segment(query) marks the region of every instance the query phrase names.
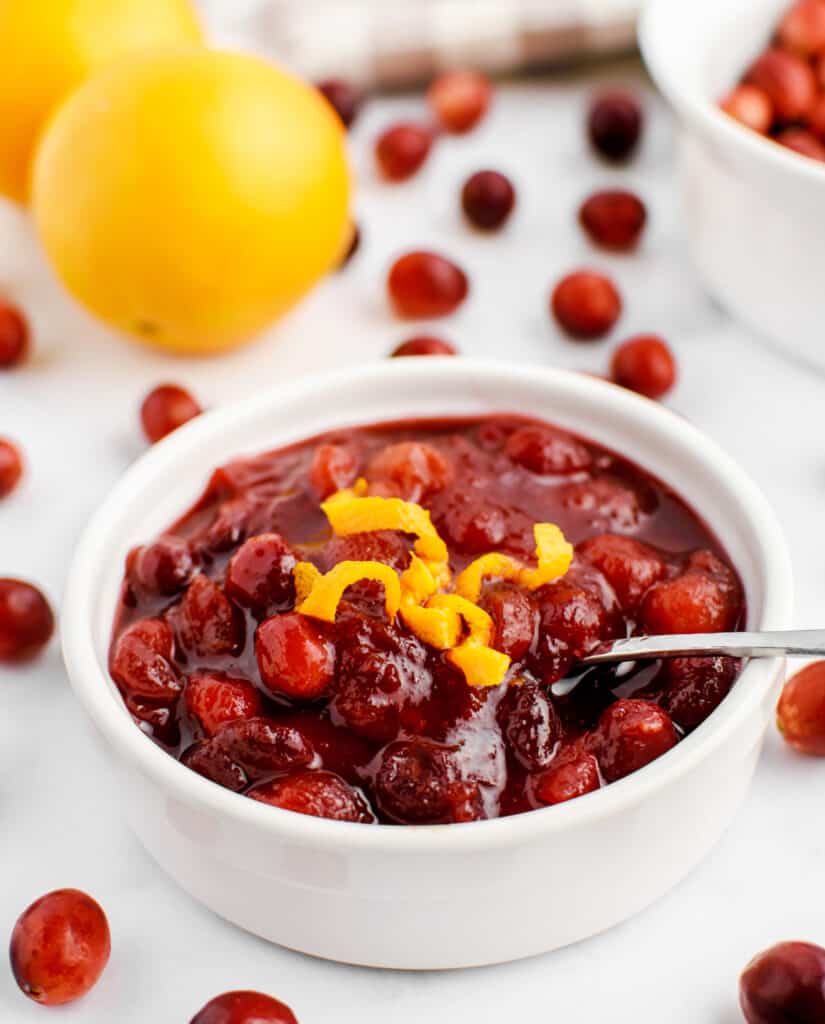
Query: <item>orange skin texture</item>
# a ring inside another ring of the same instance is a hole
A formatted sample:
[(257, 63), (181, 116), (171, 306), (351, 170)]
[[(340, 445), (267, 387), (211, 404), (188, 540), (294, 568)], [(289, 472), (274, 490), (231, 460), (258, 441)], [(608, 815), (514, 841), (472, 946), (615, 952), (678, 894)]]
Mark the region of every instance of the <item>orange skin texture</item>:
[(798, 672), (786, 683), (777, 708), (777, 725), (785, 741), (800, 753), (816, 756), (825, 756), (825, 661), (818, 661), (807, 666)]

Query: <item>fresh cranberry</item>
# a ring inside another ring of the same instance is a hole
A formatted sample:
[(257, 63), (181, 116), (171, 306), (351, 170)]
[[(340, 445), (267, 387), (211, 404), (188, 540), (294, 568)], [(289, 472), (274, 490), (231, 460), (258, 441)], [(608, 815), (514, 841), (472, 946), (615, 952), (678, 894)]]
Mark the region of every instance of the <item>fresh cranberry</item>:
[(404, 534), (392, 531), (372, 531), (344, 536), (333, 536), (323, 548), (320, 556), (322, 569), (327, 572), (341, 561), (377, 561), (385, 563), (400, 572), (409, 567), (411, 543)]
[(170, 596), (180, 592), (189, 584), (196, 569), (195, 561), (188, 541), (170, 534), (149, 545), (137, 549), (130, 555), (129, 562), (130, 577), (140, 588), (151, 594)]
[(593, 479), (566, 485), (562, 495), (562, 505), (571, 512), (587, 515), (590, 528), (603, 531), (630, 532), (636, 530), (645, 516), (655, 510), (655, 496), (650, 496), (625, 483), (607, 476), (601, 476)]
[(782, 122), (793, 122), (805, 118), (817, 95), (817, 87), (814, 73), (809, 64), (796, 55), (773, 47), (762, 53), (750, 67), (745, 77), (746, 83), (761, 88), (771, 101), (776, 119)]
[(588, 135), (593, 146), (601, 156), (611, 161), (619, 162), (629, 158), (637, 147), (642, 127), (642, 112), (638, 102), (631, 94), (618, 91), (611, 91), (596, 97), (590, 107), (587, 123)]
[(306, 767), (314, 761), (315, 753), (311, 744), (299, 730), (264, 717), (238, 718), (221, 725), (214, 735), (215, 742), (238, 764), (246, 771), (250, 778), (258, 778), (264, 775)]
[(579, 222), (593, 242), (605, 248), (620, 251), (629, 251), (636, 247), (646, 222), (647, 215), (644, 203), (634, 193), (619, 190), (595, 192), (582, 205), (579, 211)]
[(359, 464), (359, 458), (352, 446), (345, 444), (324, 443), (315, 448), (309, 472), (310, 483), (317, 497), (323, 500), (338, 491), (351, 485), (356, 480)]
[(54, 629), (54, 617), (48, 602), (40, 590), (31, 584), (16, 579), (0, 578), (0, 662), (13, 662), (26, 661), (38, 654), (50, 640)]
[(228, 563), (224, 587), (226, 594), (238, 604), (257, 610), (264, 610), (273, 604), (292, 605), (295, 594), (293, 572), (297, 559), (279, 534), (270, 533), (251, 538), (239, 547)]
[(361, 231), (359, 225), (353, 224), (349, 243), (340, 260), (336, 269), (340, 271), (344, 269), (350, 262), (360, 247), (361, 241)]
[(516, 199), (515, 189), (508, 177), (491, 169), (474, 173), (464, 184), (461, 195), (461, 204), (465, 215), (472, 225), (481, 230), (490, 231), (500, 229), (511, 215)]
[(479, 604), (493, 618), (494, 630), (492, 646), (508, 655), (515, 661), (522, 660), (531, 646), (535, 633), (537, 621), (537, 614), (531, 595), (521, 587), (510, 583), (500, 582), (484, 588)]
[[(417, 738), (393, 742), (386, 747), (381, 755), (374, 785), (377, 804), (382, 813), (395, 822), (405, 824), (440, 824), (455, 821), (457, 802), (466, 811), (467, 790), (464, 784), (458, 792), (454, 787), (457, 781), (453, 749), (430, 740)], [(478, 816), (481, 816), (481, 806), (477, 804)]]
[(539, 804), (550, 805), (561, 803), (599, 789), (602, 784), (597, 760), (593, 755), (582, 751), (577, 751), (568, 755), (561, 751), (549, 768), (534, 776), (530, 783), (531, 792)]
[(653, 335), (640, 335), (625, 341), (614, 352), (611, 363), (611, 377), (615, 383), (652, 399), (661, 398), (669, 392), (676, 382), (677, 370), (675, 358), (667, 345), (660, 337)]
[(563, 330), (573, 337), (582, 340), (600, 339), (609, 332), (618, 320), (622, 307), (622, 300), (615, 286), (607, 276), (590, 270), (579, 270), (564, 277), (556, 284), (551, 297), (551, 307), (554, 316)]
[(641, 607), (641, 624), (647, 632), (657, 634), (718, 632), (733, 629), (741, 612), (741, 592), (733, 572), (710, 552), (695, 552), (688, 560), (682, 574), (673, 579), (657, 583), (647, 592)]
[(272, 997), (253, 991), (233, 991), (217, 996), (205, 1005), (192, 1019), (190, 1024), (299, 1024), (289, 1006)]
[(156, 387), (145, 398), (141, 407), (141, 419), (145, 436), (150, 443), (156, 443), (173, 431), (201, 413), (201, 407), (188, 391), (176, 385), (169, 384)]
[(252, 799), (280, 808), (311, 816), (342, 821), (371, 823), (375, 820), (367, 802), (361, 793), (339, 776), (327, 771), (302, 771), (282, 778), (260, 784), (249, 790), (247, 794)]
[(12, 493), (18, 484), (23, 474), (23, 460), (19, 448), (12, 442), (5, 438), (0, 438), (0, 500)]
[(784, 740), (801, 753), (825, 757), (825, 661), (817, 661), (808, 665), (793, 675), (784, 687), (777, 709), (777, 723)]
[(740, 1004), (747, 1024), (820, 1024), (825, 1018), (825, 949), (813, 944), (801, 942), (785, 942), (774, 946), (754, 958), (746, 967), (740, 978)]
[(509, 747), (516, 758), (529, 772), (548, 767), (553, 759), (562, 736), (562, 723), (550, 698), (533, 681), (509, 687), (498, 709), (498, 718)]
[(807, 123), (810, 131), (820, 142), (825, 141), (825, 94), (820, 93), (810, 111)]
[(30, 343), (28, 323), (20, 311), (6, 301), (0, 299), (0, 369), (8, 369), (18, 366), (26, 357)]
[(430, 356), (454, 356), (459, 353), (454, 345), (438, 337), (421, 335), (413, 337), (398, 345), (391, 353), (391, 357)]
[(333, 678), (335, 660), (333, 647), (318, 627), (299, 612), (272, 616), (262, 623), (257, 630), (255, 646), (257, 660), (263, 684), (271, 694), (284, 695), (294, 699), (315, 699), (325, 692)]
[(384, 131), (378, 138), (375, 145), (375, 156), (380, 171), (386, 180), (394, 182), (403, 181), (413, 176), (424, 163), (431, 149), (434, 139), (433, 132), (428, 126), (412, 122), (403, 122), (394, 125)]
[(213, 782), (233, 792), (242, 792), (249, 784), (249, 778), (242, 766), (235, 762), (223, 746), (215, 739), (200, 740), (183, 752), (180, 761), (192, 770)]
[(605, 577), (615, 593), (624, 612), (635, 614), (642, 599), (651, 586), (667, 575), (667, 566), (663, 558), (654, 548), (633, 538), (615, 534), (602, 534), (582, 541), (576, 549), (579, 556), (597, 568)]
[(462, 133), (472, 130), (486, 113), (492, 100), (493, 88), (491, 81), (484, 74), (469, 70), (457, 70), (442, 73), (431, 84), (427, 93), (427, 98), (433, 112), (441, 125), (447, 132)]
[(361, 107), (363, 100), (362, 93), (351, 83), (342, 79), (329, 78), (318, 83), (317, 88), (333, 108), (347, 130), (352, 125)]
[(624, 699), (617, 701), (604, 711), (590, 741), (592, 751), (597, 758), (602, 774), (608, 782), (615, 781), (643, 767), (677, 744), (678, 734), (669, 716), (653, 702), (636, 699)]
[(825, 52), (825, 4), (820, 0), (798, 0), (784, 14), (777, 31), (777, 37), (781, 47), (805, 57), (813, 57)]
[(243, 618), (217, 584), (206, 576), (198, 575), (190, 583), (180, 604), (179, 633), (184, 647), (201, 657), (237, 654), (243, 645), (244, 633)]
[(184, 698), (187, 708), (200, 724), (206, 736), (213, 736), (222, 724), (240, 719), (248, 719), (258, 715), (261, 708), (261, 697), (254, 685), (246, 679), (211, 670), (192, 673), (188, 676), (184, 692)]
[(85, 893), (74, 889), (61, 889), (45, 895), (29, 906), (17, 920), (11, 937), (10, 954), (12, 972), (21, 991), (40, 1005), (55, 1006), (70, 1003), (84, 996), (98, 981), (108, 961), (110, 953), (110, 934), (107, 919), (99, 904)]
[(803, 129), (789, 128), (775, 135), (775, 141), (780, 145), (796, 153), (820, 162), (825, 162), (825, 145), (811, 132)]
[(723, 657), (677, 658), (664, 660), (660, 681), (664, 684), (664, 689), (658, 700), (659, 704), (683, 730), (689, 731), (701, 724), (729, 693), (739, 671), (739, 661)]
[(767, 93), (762, 89), (754, 85), (740, 84), (734, 88), (720, 104), (722, 110), (745, 126), (761, 134), (767, 134), (774, 119), (773, 103)]
[(111, 672), (116, 682), (131, 695), (164, 702), (176, 700), (182, 688), (182, 683), (172, 663), (173, 659), (174, 641), (172, 630), (164, 620), (155, 618), (138, 620), (122, 632), (115, 643), (111, 661)]
[(467, 276), (456, 264), (436, 253), (425, 251), (413, 251), (397, 259), (390, 269), (387, 284), (389, 296), (398, 316), (410, 318), (434, 318), (449, 315), (465, 300), (469, 289)]
[(383, 448), (372, 457), (367, 465), (366, 474), (370, 482), (386, 482), (397, 488), (399, 496), (409, 501), (418, 502), (424, 497), (442, 490), (451, 481), (453, 473), (451, 463), (439, 450), (426, 442), (402, 441)]
[(539, 475), (569, 474), (587, 469), (592, 461), (590, 453), (586, 447), (564, 431), (557, 428), (534, 425), (528, 425), (517, 429), (509, 437), (505, 445), (505, 450), (510, 459), (532, 472)]

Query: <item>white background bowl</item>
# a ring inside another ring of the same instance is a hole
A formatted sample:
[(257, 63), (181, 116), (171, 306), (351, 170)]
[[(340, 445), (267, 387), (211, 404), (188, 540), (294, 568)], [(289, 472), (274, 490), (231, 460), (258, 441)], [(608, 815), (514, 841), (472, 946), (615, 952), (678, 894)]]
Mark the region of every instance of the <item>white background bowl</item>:
[(90, 523), (77, 550), (64, 599), (63, 654), (75, 691), (106, 742), (111, 760), (122, 774), (123, 801), (133, 827), (152, 855), (185, 889), (219, 914), (268, 939), (315, 955), (374, 966), (417, 968), (460, 967), (508, 960), (563, 946), (623, 920), (660, 896), (693, 867), (718, 838), (747, 790), (782, 673), (781, 662), (750, 663), (724, 704), (693, 734), (647, 769), (569, 804), (495, 821), (436, 827), (371, 827), (320, 820), (264, 806), (215, 786), (166, 755), (134, 726), (106, 670), (108, 644), (126, 551), (162, 530), (195, 500), (213, 467), (233, 456), (267, 449), (337, 426), (401, 418), (514, 411), (552, 419), (624, 454), (674, 486), (713, 527), (736, 564), (745, 584), (751, 627), (780, 629), (790, 624), (792, 588), (786, 549), (775, 519), (758, 490), (725, 454), (689, 424), (653, 403), (582, 374), (433, 358), (395, 361), (297, 382), (195, 420), (140, 459), (122, 480)]
[(655, 83), (673, 106), (681, 122), (681, 167), (686, 208), (685, 219), (697, 269), (711, 293), (744, 323), (818, 366), (825, 367), (825, 347), (822, 269), (825, 264), (825, 165), (798, 155), (746, 128), (719, 110), (717, 105), (767, 43), (789, 0), (649, 0), (642, 15), (638, 36), (643, 56)]

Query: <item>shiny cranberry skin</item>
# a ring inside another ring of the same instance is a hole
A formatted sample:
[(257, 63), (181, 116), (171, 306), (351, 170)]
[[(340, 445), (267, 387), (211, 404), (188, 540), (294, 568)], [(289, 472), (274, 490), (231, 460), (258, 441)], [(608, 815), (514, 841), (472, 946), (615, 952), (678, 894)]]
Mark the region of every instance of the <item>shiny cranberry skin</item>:
[(252, 991), (233, 991), (217, 996), (205, 1005), (191, 1020), (189, 1024), (298, 1024), (296, 1017), (288, 1006), (273, 997)]
[(318, 627), (306, 617), (298, 613), (290, 613), (271, 617), (262, 623), (257, 630), (255, 646), (257, 660), (263, 684), (271, 694), (283, 695), (296, 699), (315, 699), (325, 692), (333, 678), (335, 661), (333, 647)]
[(316, 87), (333, 108), (347, 130), (354, 122), (363, 102), (363, 95), (354, 85), (343, 79), (328, 78), (319, 82)]
[(323, 500), (338, 491), (351, 485), (356, 479), (359, 466), (359, 458), (353, 447), (347, 444), (324, 443), (318, 446), (315, 450), (309, 472), (310, 483), (317, 497)]
[(565, 487), (562, 501), (565, 508), (577, 513), (583, 513), (589, 516), (589, 525), (594, 529), (622, 532), (634, 531), (645, 516), (656, 510), (655, 496), (651, 497), (624, 483), (607, 476), (601, 476), (594, 479), (571, 483)]
[(341, 561), (378, 561), (383, 562), (400, 572), (408, 567), (410, 559), (411, 542), (401, 533), (394, 531), (372, 531), (342, 536), (333, 536), (324, 547), (321, 556), (321, 568), (327, 572)]
[(590, 270), (578, 270), (562, 278), (554, 288), (551, 298), (551, 308), (554, 316), (563, 330), (576, 339), (589, 340), (601, 338), (609, 332), (619, 318), (622, 308), (622, 300), (615, 286), (607, 276)]
[(793, 675), (784, 687), (777, 709), (777, 725), (785, 741), (801, 753), (817, 756), (825, 756), (825, 661), (817, 661), (808, 665)]
[(425, 251), (413, 251), (399, 258), (392, 266), (388, 275), (387, 288), (392, 305), (399, 316), (410, 318), (435, 318), (452, 314), (465, 299), (469, 290), (468, 280), (465, 274), (456, 264), (436, 253)]
[(651, 586), (666, 576), (668, 567), (661, 555), (652, 547), (636, 539), (616, 534), (602, 534), (579, 543), (576, 549), (579, 556), (597, 568), (605, 577), (615, 593), (624, 612), (635, 614), (642, 599)]
[(31, 584), (16, 579), (0, 578), (0, 662), (19, 662), (28, 660), (38, 654), (50, 640), (54, 629), (54, 618), (50, 605), (40, 590)]
[(590, 740), (590, 747), (597, 759), (602, 773), (608, 782), (615, 781), (643, 767), (677, 744), (678, 735), (671, 719), (660, 707), (650, 701), (634, 699), (618, 700), (604, 711)]
[(599, 789), (602, 783), (597, 760), (593, 755), (581, 750), (568, 755), (561, 751), (550, 767), (531, 778), (530, 789), (537, 802), (546, 805), (558, 804)]
[(782, 122), (793, 122), (805, 118), (817, 95), (817, 87), (814, 73), (809, 64), (798, 56), (773, 47), (761, 54), (746, 72), (745, 81), (762, 89), (772, 102), (775, 118)]
[(587, 448), (565, 432), (557, 428), (528, 425), (517, 429), (509, 436), (505, 444), (505, 452), (511, 460), (538, 475), (551, 475), (575, 473), (587, 469), (592, 461), (590, 453)]
[(370, 482), (382, 482), (392, 485), (404, 500), (418, 502), (424, 497), (440, 491), (451, 481), (453, 473), (451, 463), (439, 450), (426, 442), (404, 441), (387, 446), (374, 455), (367, 465), (367, 476)]
[(206, 576), (200, 575), (194, 578), (188, 587), (179, 608), (180, 615), (178, 631), (183, 647), (201, 657), (237, 654), (243, 645), (244, 635), (244, 622), (239, 610), (235, 608), (218, 585)]
[(780, 44), (784, 49), (794, 52), (804, 57), (813, 57), (825, 52), (825, 4), (820, 0), (798, 0), (784, 14), (777, 30), (777, 37)]
[(516, 193), (511, 181), (504, 175), (494, 170), (485, 170), (474, 173), (464, 184), (461, 195), (461, 203), (465, 216), (474, 227), (486, 231), (493, 231), (501, 228), (510, 216), (515, 205)]
[(61, 889), (43, 896), (26, 909), (16, 922), (11, 938), (10, 953), (12, 972), (21, 991), (35, 1002), (49, 1006), (63, 1005), (81, 998), (97, 983), (108, 961), (110, 953), (110, 934), (107, 919), (101, 907), (89, 895), (74, 889)]
[(617, 384), (652, 399), (663, 398), (674, 386), (677, 376), (677, 368), (675, 359), (669, 347), (660, 337), (653, 335), (640, 335), (623, 342), (614, 352), (611, 363), (611, 379)]
[(552, 761), (563, 733), (563, 727), (552, 701), (535, 683), (525, 682), (520, 685), (510, 686), (498, 709), (498, 718), (509, 748), (522, 766), (531, 771), (547, 767)]
[(491, 81), (484, 74), (469, 70), (457, 70), (442, 73), (431, 84), (427, 93), (427, 98), (433, 112), (441, 126), (447, 131), (453, 133), (464, 133), (473, 129), (487, 112), (493, 97), (493, 87)]
[(375, 157), (380, 172), (387, 181), (398, 182), (409, 179), (420, 169), (430, 152), (434, 139), (433, 132), (428, 126), (412, 122), (403, 122), (394, 125), (384, 131), (378, 138), (375, 145)]
[(459, 352), (454, 345), (438, 337), (421, 335), (411, 338), (396, 347), (391, 354), (392, 358), (418, 356), (456, 356)]
[(640, 617), (641, 624), (645, 631), (656, 634), (717, 632), (734, 629), (741, 612), (741, 592), (735, 576), (727, 566), (709, 552), (695, 552), (688, 560), (682, 574), (673, 579), (657, 583), (647, 593), (642, 603)]
[(791, 128), (778, 133), (775, 137), (775, 141), (780, 145), (796, 153), (820, 162), (825, 162), (825, 145), (812, 133), (806, 130)]
[(120, 634), (114, 646), (110, 666), (113, 679), (130, 695), (163, 702), (175, 701), (181, 690), (182, 683), (172, 663), (173, 659), (174, 641), (172, 630), (164, 620), (155, 618), (140, 620), (132, 624)]
[(235, 720), (253, 718), (261, 712), (261, 697), (254, 685), (248, 680), (212, 670), (193, 672), (187, 678), (184, 693), (184, 701), (189, 712), (200, 724), (206, 736), (212, 737), (222, 725)]
[(587, 125), (588, 135), (593, 146), (602, 157), (613, 162), (620, 162), (629, 158), (637, 147), (642, 127), (642, 112), (638, 102), (632, 95), (617, 90), (597, 96), (592, 103), (588, 114)]
[(455, 821), (457, 807), (456, 796), (459, 795), (458, 805), (464, 804), (468, 795), (465, 789), (455, 790), (456, 771), (452, 749), (430, 740), (418, 738), (409, 740), (400, 740), (390, 744), (383, 751), (374, 784), (376, 799), (379, 809), (392, 821), (404, 824), (441, 824)]
[(247, 794), (250, 798), (280, 808), (311, 816), (342, 821), (372, 823), (375, 819), (363, 795), (339, 776), (327, 771), (301, 771), (288, 776), (258, 785), (249, 790)]
[(463, 554), (474, 555), (496, 550), (501, 546), (508, 533), (508, 517), (504, 508), (485, 499), (471, 494), (457, 496), (447, 512), (438, 519), (436, 525), (439, 532), (445, 540)]
[(19, 448), (8, 439), (0, 437), (0, 499), (10, 495), (16, 488), (23, 474), (23, 460)]
[(273, 604), (290, 605), (294, 602), (295, 593), (293, 573), (297, 560), (280, 534), (270, 533), (250, 538), (235, 553), (228, 563), (224, 588), (227, 595), (238, 604), (256, 610), (264, 610)]
[(645, 204), (633, 193), (620, 190), (598, 192), (592, 195), (583, 203), (579, 211), (579, 221), (585, 231), (593, 242), (607, 249), (619, 251), (628, 251), (635, 248), (646, 223), (647, 216)]
[(745, 126), (761, 134), (767, 134), (774, 119), (773, 103), (765, 91), (753, 85), (741, 84), (734, 88), (720, 104), (722, 110)]
[(493, 618), (494, 628), (492, 646), (506, 654), (516, 661), (520, 661), (527, 653), (533, 641), (537, 624), (537, 613), (531, 595), (522, 587), (505, 581), (485, 587), (478, 604)]
[(188, 542), (182, 538), (170, 535), (161, 538), (152, 544), (136, 549), (130, 556), (128, 563), (130, 578), (138, 587), (151, 594), (170, 596), (180, 592), (189, 584), (197, 568)]
[(740, 1004), (747, 1024), (820, 1024), (825, 1018), (825, 949), (814, 944), (799, 942), (786, 942), (774, 946), (754, 958), (746, 967), (740, 978)]
[(30, 341), (28, 323), (20, 311), (7, 302), (0, 300), (0, 369), (9, 369), (17, 366), (24, 361), (28, 352)]
[(188, 391), (176, 385), (166, 384), (157, 387), (148, 394), (142, 404), (140, 414), (145, 436), (150, 443), (156, 443), (173, 431), (201, 413), (202, 409)]
[(729, 693), (739, 671), (739, 663), (736, 659), (721, 657), (681, 658), (668, 659), (663, 662), (661, 677), (656, 681), (665, 684), (658, 703), (685, 732), (690, 731), (702, 723)]
[(263, 776), (309, 766), (315, 758), (315, 753), (311, 744), (299, 729), (262, 717), (237, 718), (220, 726), (214, 737), (215, 743), (225, 751), (235, 763), (239, 764), (251, 778), (259, 778)]

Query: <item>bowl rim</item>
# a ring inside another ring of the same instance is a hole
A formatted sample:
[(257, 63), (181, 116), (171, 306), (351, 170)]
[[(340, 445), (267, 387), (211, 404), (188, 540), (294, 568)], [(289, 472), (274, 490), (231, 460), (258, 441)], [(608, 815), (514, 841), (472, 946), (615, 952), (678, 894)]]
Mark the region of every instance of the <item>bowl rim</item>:
[(390, 360), (299, 378), (201, 415), (144, 453), (121, 477), (88, 522), (74, 553), (64, 593), (61, 635), (64, 661), (74, 692), (112, 751), (179, 801), (268, 836), (301, 845), (395, 853), (457, 853), (513, 845), (610, 816), (640, 802), (705, 759), (757, 707), (774, 685), (779, 659), (750, 661), (731, 694), (704, 724), (647, 768), (576, 800), (508, 817), (450, 825), (374, 826), (316, 818), (266, 805), (232, 792), (200, 776), (160, 748), (134, 724), (97, 655), (93, 626), (98, 562), (103, 558), (99, 536), (107, 532), (106, 524), (122, 506), (134, 502), (147, 482), (170, 470), (190, 450), (201, 448), (236, 420), (250, 418), (281, 403), (288, 394), (293, 400), (326, 389), (343, 392), (351, 382), (376, 386), (397, 377), (417, 395), (432, 380), (455, 382), (456, 388), (471, 388), (473, 381), (533, 389), (537, 382), (564, 389), (572, 398), (594, 399), (633, 419), (636, 425), (689, 448), (718, 479), (724, 477), (737, 493), (758, 540), (764, 605), (759, 628), (783, 628), (789, 624), (793, 594), (791, 567), (785, 540), (770, 505), (752, 480), (722, 448), (687, 421), (657, 403), (588, 375), (536, 365), (444, 357)]

